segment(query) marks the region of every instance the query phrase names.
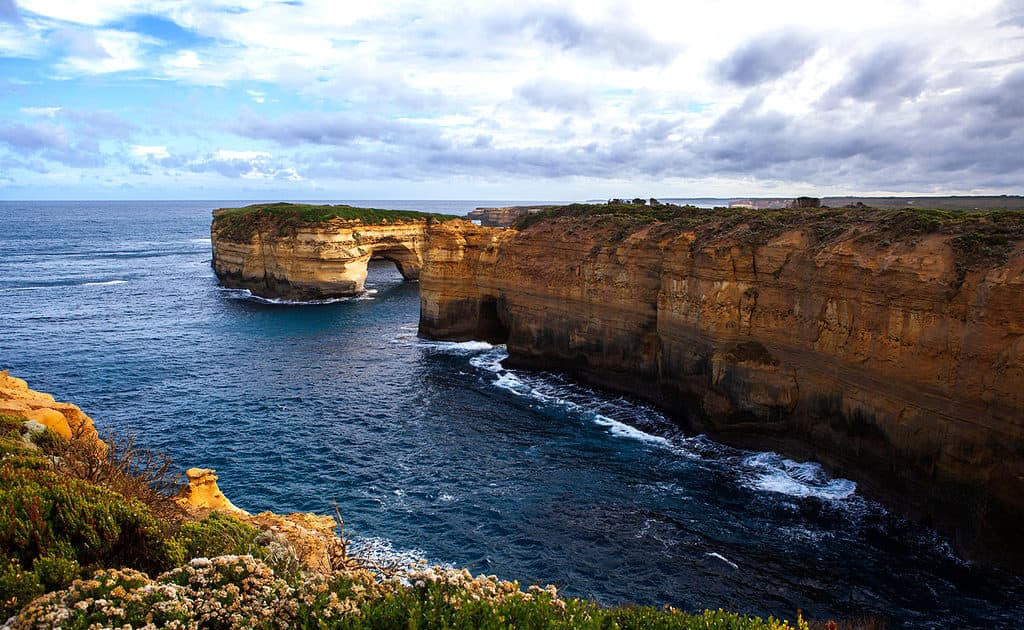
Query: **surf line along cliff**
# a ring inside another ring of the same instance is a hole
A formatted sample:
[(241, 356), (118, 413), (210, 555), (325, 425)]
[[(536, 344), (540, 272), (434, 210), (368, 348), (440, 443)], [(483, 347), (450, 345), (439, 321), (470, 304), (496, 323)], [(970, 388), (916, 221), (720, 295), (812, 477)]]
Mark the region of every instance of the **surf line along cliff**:
[(687, 428), (731, 444), (820, 461), (832, 472), (855, 479), (865, 492), (905, 512), (933, 520), (973, 557), (1024, 565), (1024, 403), (1024, 213), (977, 214), (920, 210), (836, 209), (756, 210), (617, 205), (571, 206), (525, 217), (514, 230), (487, 228), (447, 217), (352, 208), (276, 204), (216, 212), (212, 229), (215, 271), (224, 286), (246, 288), (262, 296), (306, 300), (361, 292), (366, 262), (373, 256), (391, 257), (406, 278), (420, 276), (420, 335), (437, 339), (506, 342), (511, 366), (566, 371), (587, 382), (641, 397), (667, 411)]
[(686, 427), (731, 444), (821, 461), (834, 473), (854, 478), (863, 490), (906, 513), (932, 521), (972, 557), (1024, 567), (1024, 318), (1024, 213), (966, 214), (921, 210), (819, 209), (761, 211), (600, 205), (571, 207), (530, 217), (511, 230), (486, 229), (460, 220), (436, 225), (426, 232), (424, 264), (420, 277), (422, 337), (451, 340), (479, 339), (508, 343), (507, 366), (566, 371), (592, 384), (633, 394), (668, 411)]
[(418, 279), (422, 265), (422, 245), (427, 224), (454, 218), (446, 215), (344, 206), (316, 206), (301, 204), (277, 203), (216, 210), (211, 227), (213, 251), (212, 265), (222, 286), (249, 290), (255, 295), (266, 298), (306, 301), (363, 294), (368, 261), (373, 258), (392, 260), (405, 280)]

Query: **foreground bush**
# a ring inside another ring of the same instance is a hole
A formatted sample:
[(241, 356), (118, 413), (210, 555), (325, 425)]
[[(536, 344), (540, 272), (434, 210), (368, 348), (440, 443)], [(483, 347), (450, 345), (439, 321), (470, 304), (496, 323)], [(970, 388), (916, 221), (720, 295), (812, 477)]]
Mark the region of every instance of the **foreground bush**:
[(103, 570), (63, 591), (48, 594), (24, 609), (13, 622), (12, 628), (60, 627), (70, 629), (97, 627), (256, 628), (337, 628), (390, 630), (396, 628), (558, 628), (611, 629), (806, 630), (808, 626), (800, 619), (796, 625), (715, 610), (692, 616), (672, 609), (659, 610), (644, 607), (607, 609), (579, 599), (560, 600), (554, 588), (519, 590), (519, 585), (489, 577), (472, 577), (468, 572), (436, 568), (410, 572), (400, 578), (382, 578), (362, 569), (336, 573), (334, 577), (287, 581), (275, 575), (271, 567), (250, 556), (225, 556), (212, 559), (200, 559), (150, 580), (145, 574), (129, 570)]

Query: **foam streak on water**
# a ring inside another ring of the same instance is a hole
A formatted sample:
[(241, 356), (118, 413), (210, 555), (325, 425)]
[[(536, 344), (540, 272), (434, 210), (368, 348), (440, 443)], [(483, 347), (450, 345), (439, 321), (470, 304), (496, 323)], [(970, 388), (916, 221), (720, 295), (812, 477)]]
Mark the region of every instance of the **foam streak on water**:
[[(859, 494), (851, 480), (831, 478), (814, 462), (795, 462), (773, 453), (733, 450), (701, 436), (685, 435), (669, 418), (633, 400), (592, 390), (559, 375), (503, 369), (504, 347), (477, 342), (447, 344), (417, 339), (418, 285), (403, 282), (391, 263), (371, 261), (365, 298), (282, 305), (218, 287), (210, 266), (209, 211), (233, 202), (0, 203), (0, 365), (39, 389), (80, 405), (101, 427), (132, 428), (144, 443), (171, 453), (181, 465), (215, 467), (225, 493), (243, 509), (333, 513), (335, 501), (356, 544), (384, 562), (427, 559), (530, 583), (559, 583), (565, 593), (624, 603), (670, 604), (689, 610), (724, 607), (755, 614), (793, 617), (798, 607), (814, 618), (876, 615), (891, 618), (890, 627), (1013, 627), (1024, 615), (1022, 580), (962, 563), (942, 536), (889, 514)], [(443, 212), (512, 202), (363, 203)]]

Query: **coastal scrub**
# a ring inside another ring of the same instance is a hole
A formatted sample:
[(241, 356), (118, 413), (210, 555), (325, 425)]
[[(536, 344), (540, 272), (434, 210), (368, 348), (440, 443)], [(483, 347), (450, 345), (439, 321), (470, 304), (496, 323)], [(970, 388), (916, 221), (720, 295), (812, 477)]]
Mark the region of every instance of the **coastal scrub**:
[(317, 205), (282, 203), (256, 204), (240, 208), (227, 208), (214, 211), (213, 228), (224, 239), (237, 242), (249, 242), (256, 233), (265, 233), (283, 236), (292, 234), (298, 228), (307, 225), (316, 225), (334, 221), (372, 225), (391, 223), (446, 221), (457, 217), (451, 215), (402, 210), (391, 210), (355, 207), (346, 205)]

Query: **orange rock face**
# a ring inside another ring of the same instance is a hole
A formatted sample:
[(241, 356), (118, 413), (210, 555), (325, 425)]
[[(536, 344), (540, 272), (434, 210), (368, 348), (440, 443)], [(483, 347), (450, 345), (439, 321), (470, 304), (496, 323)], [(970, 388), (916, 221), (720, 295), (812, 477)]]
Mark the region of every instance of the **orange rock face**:
[(218, 510), (238, 515), (248, 515), (248, 513), (232, 504), (219, 488), (217, 484), (217, 477), (213, 469), (203, 468), (191, 468), (186, 471), (188, 482), (177, 497), (178, 504), (191, 513), (209, 510)]
[(418, 278), (422, 261), (421, 248), (427, 223), (423, 221), (364, 225), (357, 222), (334, 220), (326, 223), (301, 227), (288, 234), (256, 232), (250, 239), (242, 242), (228, 238), (214, 221), (211, 230), (214, 269), (223, 287), (248, 289), (260, 297), (307, 300), (358, 295), (364, 291), (368, 260), (372, 258), (385, 258), (394, 262), (405, 279), (413, 280)]
[(68, 440), (74, 434), (99, 439), (92, 420), (74, 404), (58, 402), (51, 395), (29, 389), (26, 381), (9, 375), (8, 370), (0, 371), (0, 414), (8, 415), (38, 422)]
[(1020, 566), (1024, 563), (1024, 543), (1019, 535), (1024, 516), (1024, 242), (1014, 242), (1006, 263), (967, 271), (958, 266), (950, 235), (930, 234), (900, 242), (865, 240), (857, 228), (822, 243), (798, 224), (758, 245), (745, 244), (741, 228), (710, 240), (656, 223), (624, 235), (600, 224), (558, 219), (522, 231), (490, 229), (455, 221), (430, 227), (421, 280), (421, 334), (432, 338), (507, 341), (511, 365), (568, 371), (590, 382), (643, 397), (675, 415), (685, 426), (737, 445), (815, 459), (858, 481), (864, 490), (912, 514), (932, 517), (970, 553)]

